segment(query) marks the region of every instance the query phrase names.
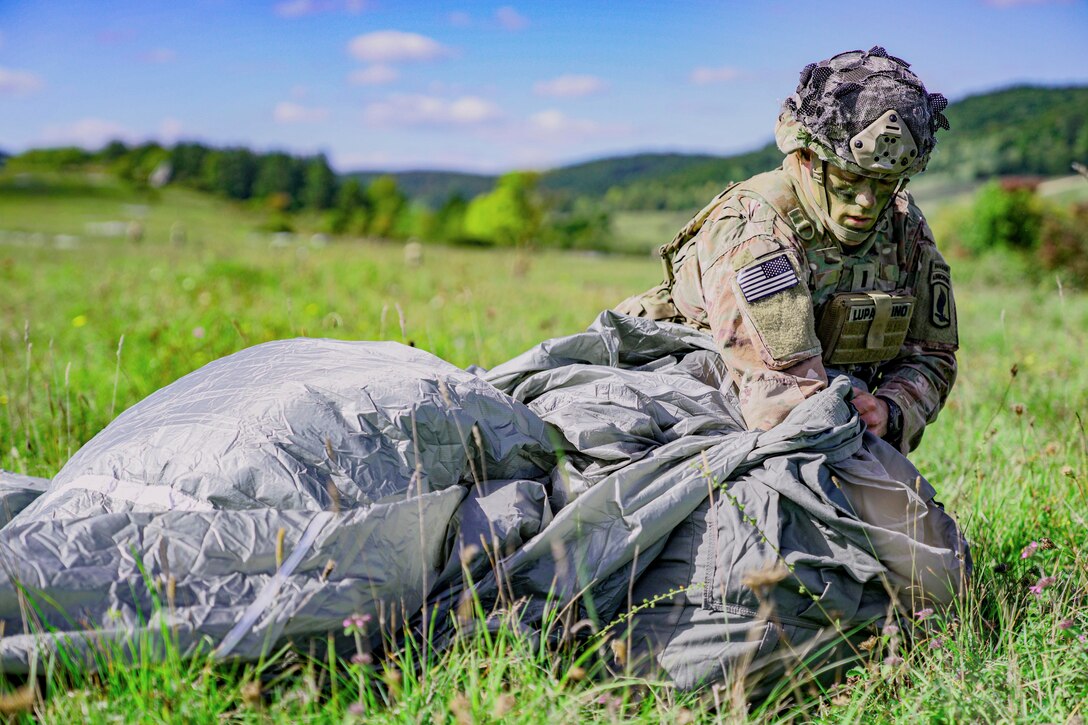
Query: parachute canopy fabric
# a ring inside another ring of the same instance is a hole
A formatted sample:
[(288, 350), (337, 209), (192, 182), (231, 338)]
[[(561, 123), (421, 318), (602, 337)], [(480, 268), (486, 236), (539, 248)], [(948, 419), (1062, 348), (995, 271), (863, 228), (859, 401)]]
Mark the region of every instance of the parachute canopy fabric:
[[(434, 620), (439, 640), (452, 635), (454, 608), (470, 592), (487, 606), (517, 600), (523, 625), (539, 625), (547, 607), (571, 604), (603, 624), (622, 617), (645, 653), (644, 663), (687, 688), (722, 679), (739, 663), (769, 672), (787, 667), (782, 653), (825, 640), (829, 631), (883, 620), (898, 602), (906, 606), (940, 605), (954, 598), (968, 567), (965, 541), (928, 484), (903, 456), (866, 432), (849, 403), (850, 383), (840, 377), (770, 431), (745, 431), (722, 363), (709, 337), (684, 327), (604, 312), (585, 333), (549, 340), (484, 374), (469, 373), (420, 350), (397, 344), (300, 339), (265, 343), (209, 364), (134, 405), (82, 448), (49, 483), (2, 473), (0, 497), (9, 520), (0, 531), (1, 666), (8, 672), (24, 672), (59, 649), (94, 666), (94, 652), (108, 642), (130, 652), (151, 646), (157, 654), (168, 635), (185, 656), (212, 649), (217, 656), (256, 659), (288, 643), (326, 642), (330, 632), (346, 645), (342, 622), (353, 615), (372, 615), (386, 632)], [(762, 590), (749, 576), (784, 566), (793, 572)], [(633, 592), (661, 602), (628, 618)]]

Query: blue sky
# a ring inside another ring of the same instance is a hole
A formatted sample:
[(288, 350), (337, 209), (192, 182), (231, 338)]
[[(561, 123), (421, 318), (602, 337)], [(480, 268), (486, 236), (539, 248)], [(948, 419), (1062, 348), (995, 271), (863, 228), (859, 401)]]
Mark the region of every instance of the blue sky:
[(1088, 84), (1088, 0), (960, 0), (890, 3), (792, 1), (740, 2), (629, 2), (500, 0), (496, 2), (422, 2), (415, 0), (226, 0), (102, 2), (0, 0), (0, 150), (73, 143), (93, 148), (112, 138), (204, 141), (302, 153), (325, 152), (338, 170), (433, 168), (485, 171), (549, 167), (596, 157), (645, 150), (726, 153), (748, 150), (770, 140), (779, 104), (794, 89), (801, 66), (839, 52), (879, 45), (910, 62), (929, 89), (954, 99), (1019, 82)]

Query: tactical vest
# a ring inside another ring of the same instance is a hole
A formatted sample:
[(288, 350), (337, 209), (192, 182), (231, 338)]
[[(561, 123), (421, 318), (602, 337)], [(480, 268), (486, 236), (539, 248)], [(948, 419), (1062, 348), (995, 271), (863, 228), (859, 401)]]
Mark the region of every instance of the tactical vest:
[[(684, 226), (671, 241), (659, 248), (664, 270), (664, 282), (639, 298), (641, 314), (661, 320), (684, 321), (683, 316), (672, 302), (671, 289), (675, 280), (673, 262), (680, 250), (693, 240), (725, 198), (738, 188), (768, 204), (806, 246), (805, 262), (811, 266), (816, 332), (821, 344), (823, 363), (842, 369), (883, 363), (895, 357), (905, 341), (916, 306), (914, 296), (906, 291), (915, 288), (917, 272), (914, 264), (918, 246), (907, 235), (905, 215), (886, 214), (880, 224), (899, 225), (897, 229), (877, 232), (878, 238), (895, 240), (894, 248), (886, 242), (868, 250), (862, 263), (857, 257), (842, 252), (838, 245), (812, 250), (807, 244), (822, 237), (802, 210), (793, 190), (778, 171), (758, 175), (745, 182), (730, 184)], [(813, 261), (815, 255), (831, 260), (849, 257), (853, 263), (849, 280), (843, 277), (845, 265), (840, 267), (832, 285), (818, 283), (819, 262)]]

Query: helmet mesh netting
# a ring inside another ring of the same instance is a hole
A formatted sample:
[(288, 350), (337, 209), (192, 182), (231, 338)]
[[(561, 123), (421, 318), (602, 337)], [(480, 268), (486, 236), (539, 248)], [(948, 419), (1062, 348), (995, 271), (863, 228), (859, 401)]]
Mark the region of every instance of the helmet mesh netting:
[(941, 94), (928, 94), (919, 78), (909, 70), (909, 65), (878, 46), (866, 52), (851, 51), (803, 68), (796, 94), (786, 100), (785, 107), (819, 143), (833, 150), (836, 155), (848, 161), (853, 160), (848, 140), (859, 133), (890, 109), (895, 109), (908, 128), (919, 150), (919, 161), (910, 171), (921, 171), (936, 142), (935, 134), (938, 128), (949, 128), (948, 122), (942, 113), (949, 103)]

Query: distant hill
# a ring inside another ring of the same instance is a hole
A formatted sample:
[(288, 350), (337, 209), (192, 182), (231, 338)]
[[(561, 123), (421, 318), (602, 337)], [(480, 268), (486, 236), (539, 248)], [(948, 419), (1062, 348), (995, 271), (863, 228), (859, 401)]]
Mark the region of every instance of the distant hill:
[(378, 177), (385, 175), (393, 176), (397, 181), (398, 187), (410, 198), (433, 208), (439, 206), (453, 195), (458, 194), (468, 200), (491, 189), (496, 181), (496, 176), (458, 172), (436, 171), (416, 171), (394, 172), (367, 171), (346, 173), (342, 178), (355, 178), (365, 186)]
[[(1056, 87), (1018, 86), (968, 97), (949, 106), (945, 113), (953, 128), (939, 133), (939, 143), (925, 176), (935, 182), (938, 176), (965, 182), (997, 175), (1024, 174), (1051, 176), (1067, 174), (1074, 159), (1088, 163), (1088, 87)], [(608, 207), (619, 209), (689, 209), (700, 205), (727, 183), (776, 167), (783, 157), (772, 142), (748, 153), (724, 157), (704, 154), (648, 153), (606, 158), (553, 169), (542, 174), (541, 188), (564, 195), (588, 197), (604, 201)], [(435, 206), (454, 192), (469, 198), (491, 188), (496, 177), (447, 172), (416, 171), (392, 173), (405, 193)], [(350, 175), (369, 180), (379, 174), (367, 172)]]
[(945, 113), (952, 129), (941, 134), (926, 175), (946, 174), (961, 179), (978, 179), (995, 175), (1030, 174), (1049, 176), (1069, 174), (1072, 161), (1088, 162), (1088, 87), (1047, 88), (1027, 86), (1018, 86), (969, 97), (949, 106)]
[(613, 206), (632, 209), (683, 208), (691, 205), (690, 199), (696, 192), (701, 199), (708, 190), (719, 189), (731, 180), (740, 180), (777, 166), (781, 163), (782, 155), (772, 143), (755, 151), (727, 157), (706, 155), (664, 154), (645, 154), (605, 159), (561, 168), (545, 173), (541, 181), (542, 188), (583, 196), (603, 198)]
[(645, 153), (637, 155), (600, 159), (558, 168), (545, 172), (540, 183), (546, 188), (565, 191), (580, 195), (601, 196), (610, 188), (616, 185), (658, 179), (666, 175), (698, 173), (699, 169), (722, 161), (722, 157), (700, 154), (660, 153)]

